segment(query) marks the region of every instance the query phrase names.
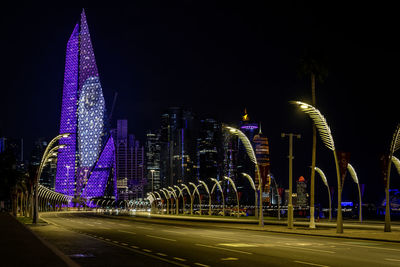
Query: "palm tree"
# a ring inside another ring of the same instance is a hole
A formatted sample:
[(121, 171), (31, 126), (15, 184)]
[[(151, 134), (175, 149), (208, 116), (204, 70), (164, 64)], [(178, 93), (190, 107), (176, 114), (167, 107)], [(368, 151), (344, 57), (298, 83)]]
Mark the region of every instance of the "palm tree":
[[(316, 96), (315, 92), (316, 78), (322, 83), (325, 79), (327, 75), (327, 70), (323, 62), (321, 55), (314, 52), (312, 53), (308, 53), (301, 59), (300, 68), (300, 73), (303, 75), (312, 77), (311, 78), (312, 105), (312, 106), (316, 107)], [(312, 144), (313, 142), (312, 151), (312, 158), (310, 190), (310, 228), (315, 228), (314, 200), (315, 182), (316, 153), (317, 132), (315, 124), (313, 124), (313, 135)]]

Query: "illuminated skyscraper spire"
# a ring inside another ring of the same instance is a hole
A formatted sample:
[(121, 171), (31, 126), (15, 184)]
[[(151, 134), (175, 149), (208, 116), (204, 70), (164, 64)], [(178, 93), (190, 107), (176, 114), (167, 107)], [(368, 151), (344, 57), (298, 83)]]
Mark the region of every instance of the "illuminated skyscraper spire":
[[(61, 139), (60, 143), (68, 145), (66, 149), (60, 152), (58, 158), (55, 191), (72, 196), (79, 197), (84, 187), (90, 179), (94, 166), (100, 158), (105, 159), (100, 155), (102, 148), (102, 138), (104, 131), (104, 125), (105, 103), (101, 86), (97, 67), (84, 10), (82, 10), (80, 23), (76, 25), (67, 45), (66, 61), (61, 118), (60, 133), (71, 133), (70, 137)], [(112, 156), (107, 157), (108, 165), (112, 166), (114, 158)], [(95, 178), (90, 184), (103, 183)], [(105, 151), (114, 155), (114, 150), (107, 148)], [(104, 174), (100, 179), (109, 179)]]

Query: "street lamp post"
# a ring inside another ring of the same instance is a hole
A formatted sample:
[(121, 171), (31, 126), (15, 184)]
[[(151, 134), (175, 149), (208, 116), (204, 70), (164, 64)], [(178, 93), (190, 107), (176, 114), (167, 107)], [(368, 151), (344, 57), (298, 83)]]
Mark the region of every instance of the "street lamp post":
[(263, 206), (262, 191), (263, 187), (262, 183), (262, 179), (258, 164), (254, 150), (249, 140), (245, 134), (241, 131), (238, 129), (231, 127), (227, 126), (223, 126), (230, 131), (230, 133), (236, 136), (240, 139), (244, 146), (246, 150), (246, 152), (250, 159), (255, 165), (256, 169), (256, 173), (259, 179), (259, 188), (258, 186), (259, 194), (259, 225), (263, 227), (264, 226), (263, 213)]
[(167, 187), (171, 190), (171, 192), (174, 196), (176, 204), (176, 215), (180, 214), (179, 213), (179, 204), (178, 204), (179, 202), (177, 194), (176, 195), (175, 188), (174, 190), (171, 186)]
[(210, 178), (215, 184), (212, 189), (211, 191), (211, 195), (212, 194), (216, 186), (220, 189), (222, 195), (223, 205), (223, 216), (225, 216), (225, 200), (223, 191), (219, 181), (218, 181), (214, 178)]
[(194, 194), (197, 192), (199, 199), (199, 203), (200, 215), (201, 217), (202, 212), (201, 203), (201, 199), (200, 194), (197, 187), (194, 183), (190, 182), (189, 181), (189, 185), (192, 185), (194, 188), (193, 193), (193, 197), (194, 199)]
[(389, 188), (390, 186), (390, 173), (393, 154), (396, 151), (400, 148), (400, 124), (398, 124), (392, 139), (389, 153), (389, 157), (387, 163), (386, 179), (385, 192), (386, 201), (385, 218), (385, 222), (384, 231), (387, 232), (391, 232), (391, 228), (390, 209)]
[(166, 189), (160, 189), (160, 190), (164, 195), (166, 199), (167, 203), (166, 204), (166, 213), (169, 214), (169, 194), (164, 191)]
[(330, 190), (327, 179), (325, 175), (320, 168), (316, 167), (315, 168), (315, 169), (320, 176), (324, 183), (327, 188), (329, 200), (329, 221), (333, 220), (332, 219), (331, 204), (331, 199)]
[(240, 210), (239, 201), (238, 192), (236, 187), (235, 184), (232, 179), (226, 176), (224, 176), (224, 179), (228, 180), (231, 184), (236, 194), (237, 202), (237, 210), (238, 208), (237, 214), (238, 219), (240, 217), (239, 208)]
[(190, 189), (186, 186), (188, 185), (182, 184), (180, 185), (184, 188), (182, 189), (186, 189), (190, 197), (191, 201), (191, 209), (190, 214), (193, 215), (193, 197), (191, 193), (190, 194)]
[(348, 163), (347, 168), (350, 174), (353, 179), (353, 181), (357, 184), (359, 196), (359, 221), (362, 222), (362, 199), (360, 187), (358, 178), (354, 168), (350, 163)]
[(59, 145), (53, 148), (52, 149), (53, 144), (62, 138), (66, 138), (70, 136), (70, 134), (68, 133), (64, 133), (58, 135), (51, 140), (47, 146), (42, 157), (41, 163), (40, 163), (39, 167), (35, 181), (34, 186), (35, 187), (34, 192), (35, 196), (34, 200), (35, 202), (33, 206), (34, 211), (33, 212), (33, 223), (36, 224), (38, 220), (38, 185), (39, 183), (42, 170), (45, 165), (50, 157), (54, 155), (52, 154), (59, 149), (64, 147), (67, 145)]
[[(183, 204), (182, 212), (184, 215), (185, 209), (185, 202), (183, 194), (182, 189), (180, 188), (176, 185), (173, 186), (178, 189), (179, 193), (178, 198), (179, 198), (179, 194), (182, 198)], [(177, 200), (179, 201), (179, 199)]]
[(211, 200), (211, 195), (207, 185), (204, 181), (200, 180), (198, 180), (201, 186), (202, 185), (203, 185), (209, 197), (209, 213), (210, 217), (212, 215), (211, 206), (212, 206), (211, 203), (212, 205)]
[[(160, 194), (158, 193), (160, 192), (154, 192), (154, 194), (158, 196), (160, 200), (161, 204), (161, 215), (163, 213), (162, 198)], [(158, 208), (158, 202), (157, 204), (157, 210)]]
[(341, 202), (341, 194), (342, 190), (338, 160), (333, 138), (331, 132), (330, 128), (327, 123), (325, 117), (321, 114), (319, 110), (312, 106), (306, 103), (298, 101), (292, 101), (289, 103), (299, 106), (302, 111), (309, 115), (309, 116), (313, 121), (319, 132), (323, 143), (328, 148), (333, 152), (337, 176), (338, 194), (338, 200), (337, 223), (337, 233), (343, 233), (343, 224)]
[(250, 175), (249, 175), (246, 173), (240, 173), (246, 178), (247, 178), (250, 183), (251, 186), (255, 193), (255, 217), (258, 218), (257, 199), (258, 197), (257, 190), (256, 190), (254, 182)]
[(274, 176), (273, 180), (275, 185), (276, 192), (278, 197), (277, 201), (278, 207), (278, 220), (280, 220), (280, 200), (281, 202), (280, 195), (278, 189), (278, 187)]
[(288, 155), (289, 161), (289, 194), (288, 213), (288, 228), (291, 229), (293, 228), (293, 213), (292, 194), (292, 185), (293, 181), (292, 174), (292, 161), (294, 157), (293, 156), (293, 137), (301, 138), (301, 134), (296, 134), (290, 133), (288, 134), (282, 133), (281, 136), (283, 138), (287, 136), (289, 137), (289, 157)]

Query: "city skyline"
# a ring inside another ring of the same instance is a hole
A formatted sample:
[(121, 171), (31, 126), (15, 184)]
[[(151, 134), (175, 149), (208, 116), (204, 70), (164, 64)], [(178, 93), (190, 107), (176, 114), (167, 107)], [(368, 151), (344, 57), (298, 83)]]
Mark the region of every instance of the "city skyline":
[[(106, 102), (106, 106), (109, 110), (114, 92), (119, 94), (113, 120), (126, 117), (134, 127), (133, 131), (143, 143), (147, 129), (157, 129), (161, 112), (171, 106), (183, 106), (192, 109), (193, 113), (228, 123), (239, 120), (245, 107), (252, 118), (262, 123), (264, 132), (269, 139), (271, 154), (271, 168), (278, 180), (284, 182), (287, 171), (286, 161), (287, 143), (280, 139), (280, 132), (291, 131), (302, 134), (302, 139), (295, 144), (295, 177), (309, 177), (308, 165), (311, 161), (311, 122), (288, 104), (289, 100), (309, 100), (311, 96), (309, 78), (297, 78), (297, 66), (304, 49), (311, 47), (308, 42), (317, 41), (329, 63), (330, 74), (324, 84), (317, 83), (317, 105), (328, 119), (339, 148), (351, 152), (351, 161), (359, 173), (361, 183), (368, 181), (367, 191), (377, 180), (381, 185), (378, 155), (388, 149), (397, 121), (394, 100), (390, 95), (393, 88), (386, 85), (390, 80), (390, 72), (384, 76), (386, 52), (382, 50), (386, 32), (382, 28), (390, 29), (390, 24), (367, 19), (367, 15), (358, 14), (352, 19), (352, 9), (346, 12), (338, 7), (327, 6), (301, 7), (305, 14), (301, 15), (295, 11), (295, 5), (289, 7), (287, 15), (281, 7), (264, 7), (265, 15), (249, 6), (240, 11), (230, 8), (200, 6), (207, 10), (208, 20), (202, 17), (193, 4), (187, 4), (187, 8), (159, 7), (153, 11), (147, 8), (132, 10), (133, 14), (120, 10), (87, 9), (95, 44)], [(19, 106), (12, 90), (18, 88), (29, 95), (22, 85), (6, 82), (5, 87), (10, 97), (9, 103), (2, 103), (3, 114), (15, 114), (15, 121), (21, 121), (21, 115), (30, 119), (22, 126), (7, 118), (2, 119), (0, 126), (4, 136), (19, 136), (24, 138), (26, 145), (41, 136), (52, 137), (58, 132), (57, 118), (60, 112), (63, 59), (60, 52), (65, 50), (66, 37), (71, 31), (72, 22), (81, 9), (51, 10), (42, 9), (43, 15), (36, 23), (48, 27), (41, 27), (43, 34), (55, 28), (58, 36), (43, 39), (56, 44), (44, 52), (41, 61), (33, 53), (20, 68), (25, 68), (34, 62), (50, 72), (49, 85), (44, 86), (37, 78), (31, 78), (33, 88), (45, 88), (31, 98), (21, 99)], [(331, 159), (320, 144), (317, 151), (317, 165), (329, 174), (328, 179), (334, 178), (334, 167)], [(331, 20), (335, 18), (334, 12), (328, 12), (329, 7), (340, 12), (342, 21)], [(33, 128), (30, 121), (34, 121), (38, 128), (36, 132), (28, 134), (28, 129)], [(267, 24), (279, 18), (281, 22), (287, 19), (286, 24)], [(158, 44), (164, 37), (170, 38), (164, 47)], [(43, 103), (49, 103), (50, 112), (42, 108)], [(6, 50), (15, 51), (7, 44), (3, 44)], [(185, 27), (178, 18), (186, 19), (187, 23)], [(146, 21), (140, 13), (151, 15)], [(308, 14), (314, 15), (308, 21), (304, 18)], [(114, 19), (104, 21), (105, 14)], [(323, 26), (327, 26), (326, 32), (319, 32)], [(25, 34), (29, 27), (25, 25), (22, 30)], [(16, 35), (17, 40), (27, 40), (23, 37)], [(7, 26), (12, 20), (1, 21)], [(33, 46), (34, 51), (39, 51), (40, 46)], [(155, 18), (158, 13), (165, 21)], [(45, 63), (55, 70), (46, 69)], [(300, 22), (298, 26), (294, 24), (297, 18)], [(7, 31), (7, 36), (16, 34)], [(31, 115), (25, 108), (32, 110)], [(172, 47), (181, 43), (177, 48)]]

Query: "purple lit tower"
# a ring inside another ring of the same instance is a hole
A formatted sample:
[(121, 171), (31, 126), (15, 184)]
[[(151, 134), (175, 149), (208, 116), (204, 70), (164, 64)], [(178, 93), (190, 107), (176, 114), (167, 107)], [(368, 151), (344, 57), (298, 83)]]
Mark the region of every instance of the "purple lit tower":
[(68, 145), (58, 154), (57, 170), (55, 190), (66, 195), (77, 197), (85, 197), (89, 198), (100, 197), (104, 195), (108, 179), (112, 177), (116, 183), (115, 172), (115, 157), (114, 140), (110, 137), (103, 148), (102, 139), (105, 131), (104, 126), (105, 103), (94, 54), (87, 23), (85, 12), (82, 10), (80, 23), (77, 23), (67, 45), (62, 108), (61, 116), (60, 133), (71, 133), (70, 137), (61, 139), (60, 144)]

